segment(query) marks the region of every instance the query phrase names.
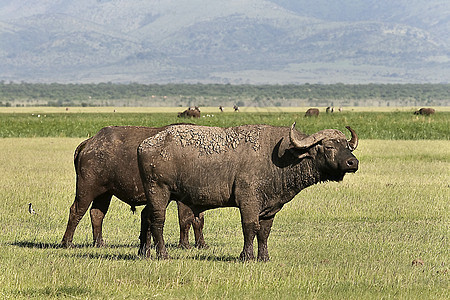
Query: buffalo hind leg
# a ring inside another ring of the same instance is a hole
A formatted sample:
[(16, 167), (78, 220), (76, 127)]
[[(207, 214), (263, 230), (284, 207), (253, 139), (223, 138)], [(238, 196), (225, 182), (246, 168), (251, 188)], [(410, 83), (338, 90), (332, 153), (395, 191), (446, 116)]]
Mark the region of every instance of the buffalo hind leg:
[(177, 200), (178, 215), (180, 231), (180, 235), (178, 247), (185, 249), (190, 249), (191, 247), (189, 243), (189, 231), (192, 223), (194, 219), (194, 215), (191, 209), (181, 202)]
[(68, 222), (65, 233), (61, 242), (61, 245), (66, 248), (73, 247), (73, 236), (76, 228), (79, 222), (86, 212), (90, 205), (92, 201), (92, 197), (87, 197), (89, 196), (81, 197), (77, 192), (74, 202), (70, 208)]
[(93, 245), (96, 247), (103, 247), (104, 243), (102, 235), (102, 226), (104, 218), (108, 210), (111, 200), (112, 195), (107, 194), (103, 194), (95, 198), (93, 202), (90, 210), (90, 214), (93, 234)]
[(139, 238), (140, 240), (140, 245), (138, 253), (138, 255), (143, 256), (145, 256), (150, 255), (149, 250), (151, 246), (151, 232), (149, 228), (149, 225), (148, 206), (145, 206), (143, 210), (141, 212), (141, 229)]
[[(147, 202), (148, 210), (148, 224), (150, 224), (150, 229), (153, 237), (156, 250), (157, 258), (162, 259), (169, 259), (163, 236), (163, 231), (165, 220), (166, 209), (169, 202), (170, 197), (170, 193), (167, 187), (165, 186), (154, 185), (149, 187), (144, 181), (145, 192), (148, 200)], [(149, 245), (151, 241), (149, 239), (147, 234), (147, 245)], [(147, 257), (149, 257), (149, 253), (147, 253)]]
[(180, 238), (178, 246), (185, 249), (189, 249), (191, 247), (189, 243), (189, 230), (192, 225), (194, 231), (195, 241), (195, 247), (200, 248), (207, 248), (203, 235), (204, 217), (202, 212), (197, 218), (191, 208), (179, 201), (177, 201), (178, 212), (180, 232)]
[(274, 217), (273, 217), (269, 219), (263, 219), (259, 221), (260, 227), (257, 233), (258, 247), (258, 260), (261, 261), (268, 261), (269, 259), (267, 243), (268, 238), (273, 223)]

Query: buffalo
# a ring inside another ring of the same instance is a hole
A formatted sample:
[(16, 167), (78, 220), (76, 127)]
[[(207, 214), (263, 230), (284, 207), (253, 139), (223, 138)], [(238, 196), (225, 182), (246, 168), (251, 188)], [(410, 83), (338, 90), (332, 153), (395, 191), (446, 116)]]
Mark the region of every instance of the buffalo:
[[(147, 202), (150, 230), (155, 242), (157, 258), (168, 258), (163, 236), (163, 229), (167, 204), (172, 198), (190, 207), (196, 216), (208, 209), (223, 207), (237, 207), (240, 211), (245, 244), (240, 255), (241, 260), (254, 260), (253, 242), (256, 235), (258, 243), (258, 260), (263, 261), (269, 260), (267, 241), (275, 215), (286, 203), (290, 201), (302, 190), (316, 183), (327, 181), (341, 181), (346, 173), (352, 173), (358, 170), (358, 159), (351, 153), (358, 145), (358, 138), (354, 130), (347, 126), (352, 136), (349, 142), (343, 133), (334, 129), (326, 129), (308, 136), (295, 130), (295, 123), (290, 127), (275, 127), (267, 125), (247, 125), (227, 128), (177, 125), (170, 126), (144, 140), (138, 147), (138, 162)], [(140, 252), (150, 255), (145, 243), (141, 243)]]
[(191, 118), (200, 118), (201, 114), (200, 110), (196, 105), (194, 108), (190, 107), (184, 111), (179, 113), (178, 112), (178, 117)]
[[(103, 246), (102, 229), (103, 220), (108, 209), (113, 195), (130, 205), (132, 210), (135, 211), (135, 207), (146, 203), (146, 198), (140, 178), (137, 162), (137, 147), (144, 139), (155, 134), (166, 127), (159, 128), (124, 126), (110, 126), (102, 129), (94, 136), (82, 142), (76, 149), (74, 157), (74, 162), (76, 173), (76, 194), (75, 199), (71, 207), (67, 227), (61, 243), (64, 247), (71, 247), (75, 229), (91, 204), (90, 212), (93, 234), (94, 246)], [(178, 202), (178, 210), (180, 230), (179, 246), (189, 248), (188, 232), (192, 223), (195, 236), (195, 245), (200, 248), (206, 246), (202, 232), (204, 222), (203, 215), (199, 215), (195, 220), (192, 210), (182, 203)], [(147, 219), (145, 208), (140, 215), (144, 225)], [(146, 241), (146, 237), (142, 236), (142, 232), (147, 233), (146, 229), (141, 231), (140, 239)]]
[(435, 114), (435, 109), (431, 108), (421, 108), (413, 113), (416, 115), (430, 115)]
[(318, 117), (319, 113), (319, 109), (315, 108), (310, 108), (306, 111), (305, 116), (306, 117), (310, 117), (315, 116), (313, 117)]

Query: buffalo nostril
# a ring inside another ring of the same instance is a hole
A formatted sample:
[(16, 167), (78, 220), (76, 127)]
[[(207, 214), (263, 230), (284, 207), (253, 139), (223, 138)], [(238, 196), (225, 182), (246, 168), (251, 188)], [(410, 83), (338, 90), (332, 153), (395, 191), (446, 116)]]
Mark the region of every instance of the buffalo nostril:
[(358, 163), (359, 162), (355, 159), (348, 159), (346, 163), (348, 167), (357, 167)]

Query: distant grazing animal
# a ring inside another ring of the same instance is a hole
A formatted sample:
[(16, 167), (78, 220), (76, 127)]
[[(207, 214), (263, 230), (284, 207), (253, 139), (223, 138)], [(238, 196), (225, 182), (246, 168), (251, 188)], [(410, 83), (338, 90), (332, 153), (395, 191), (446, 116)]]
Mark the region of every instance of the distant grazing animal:
[(430, 115), (435, 114), (435, 109), (431, 108), (421, 108), (413, 113), (416, 115)]
[(305, 116), (305, 117), (309, 117), (313, 116), (317, 117), (319, 114), (319, 109), (315, 108), (310, 108), (306, 111)]
[(223, 106), (219, 106), (219, 109), (222, 113), (224, 110)]
[(234, 105), (233, 108), (235, 112), (239, 112), (239, 107), (236, 105)]
[[(247, 125), (227, 128), (178, 125), (172, 125), (144, 140), (138, 148), (138, 161), (145, 192), (148, 200), (150, 229), (155, 242), (158, 258), (168, 258), (163, 236), (166, 208), (169, 201), (174, 199), (182, 202), (191, 208), (196, 216), (206, 210), (221, 207), (236, 207), (240, 210), (244, 239), (244, 247), (239, 257), (243, 260), (254, 260), (253, 241), (256, 235), (258, 243), (258, 260), (265, 261), (269, 259), (267, 241), (275, 215), (286, 203), (290, 201), (302, 190), (316, 183), (327, 181), (341, 181), (346, 173), (358, 171), (358, 159), (351, 153), (358, 145), (358, 138), (354, 130), (347, 126), (352, 136), (349, 142), (343, 133), (334, 129), (323, 130), (309, 136), (295, 130), (295, 123), (290, 127), (275, 127), (267, 125)], [(140, 252), (149, 254), (143, 243)]]
[(189, 117), (200, 118), (201, 114), (200, 110), (196, 105), (194, 108), (190, 107), (186, 110), (180, 113), (178, 113), (178, 117), (191, 118)]
[(326, 113), (333, 113), (334, 111), (334, 107), (327, 107), (326, 109)]
[[(157, 128), (125, 126), (110, 126), (102, 129), (94, 136), (82, 142), (76, 149), (74, 157), (74, 162), (76, 173), (76, 194), (74, 202), (71, 207), (67, 227), (61, 243), (65, 247), (71, 247), (75, 229), (91, 204), (90, 214), (93, 232), (93, 241), (95, 246), (103, 246), (102, 229), (103, 220), (107, 212), (113, 195), (131, 206), (132, 211), (135, 211), (135, 206), (146, 204), (146, 199), (139, 173), (137, 161), (137, 146), (145, 139), (166, 128), (165, 127)], [(179, 246), (189, 249), (189, 242), (188, 235), (191, 224), (193, 225), (195, 237), (195, 245), (200, 248), (206, 246), (202, 232), (204, 222), (203, 215), (199, 215), (196, 220), (191, 209), (182, 203), (178, 202), (178, 210), (180, 230), (180, 237)], [(141, 214), (141, 218), (147, 219), (145, 208)], [(146, 242), (147, 238), (140, 235), (141, 240)]]

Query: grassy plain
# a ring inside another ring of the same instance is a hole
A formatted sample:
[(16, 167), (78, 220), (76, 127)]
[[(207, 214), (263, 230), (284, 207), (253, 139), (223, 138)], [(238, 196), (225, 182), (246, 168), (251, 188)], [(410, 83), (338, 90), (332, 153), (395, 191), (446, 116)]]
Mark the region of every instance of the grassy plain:
[[(113, 112), (120, 113), (174, 113), (181, 112), (188, 107), (122, 107), (118, 106), (104, 107), (51, 107), (43, 106), (41, 107), (0, 107), (0, 113), (33, 113), (37, 114), (50, 113), (109, 113)], [(310, 107), (241, 107), (239, 112), (252, 113), (303, 113)], [(346, 112), (413, 112), (421, 107), (388, 107), (344, 107), (342, 111)], [(209, 114), (216, 114), (220, 112), (218, 107), (201, 107), (201, 112)], [(450, 112), (450, 107), (446, 106), (439, 107), (435, 107), (437, 112)], [(226, 113), (234, 111), (232, 107), (224, 107), (224, 112)], [(318, 107), (321, 112), (324, 113), (327, 107)]]
[(166, 113), (151, 112), (147, 113), (131, 112), (80, 112), (76, 113), (58, 112), (53, 112), (53, 108), (38, 108), (43, 110), (16, 113), (0, 113), (0, 137), (89, 137), (97, 133), (102, 127), (112, 125), (127, 125), (156, 127), (179, 122), (189, 122), (201, 125), (226, 127), (247, 124), (268, 124), (276, 126), (289, 126), (296, 120), (298, 130), (309, 134), (327, 128), (335, 128), (346, 132), (345, 126), (349, 125), (356, 130), (360, 137), (364, 139), (400, 139), (404, 140), (413, 139), (450, 139), (450, 112), (438, 111), (434, 116), (418, 116), (413, 114), (411, 110), (394, 110), (385, 112), (375, 111), (347, 111), (331, 114), (322, 113), (318, 118), (304, 118), (304, 111), (290, 112), (258, 112), (203, 113), (203, 117), (199, 119), (178, 119), (176, 112)]
[[(175, 205), (170, 204), (165, 229), (171, 260), (142, 259), (137, 256), (140, 209), (133, 215), (127, 205), (114, 198), (104, 224), (104, 236), (108, 246), (100, 249), (90, 247), (92, 237), (89, 216), (83, 218), (75, 234), (76, 249), (62, 249), (58, 247), (66, 226), (68, 210), (74, 199), (75, 174), (73, 168), (73, 151), (83, 137), (60, 137), (58, 124), (44, 138), (0, 138), (0, 297), (4, 299), (56, 298), (99, 299), (149, 298), (154, 299), (364, 299), (449, 299), (449, 250), (450, 142), (446, 133), (437, 140), (379, 140), (362, 138), (355, 154), (360, 161), (360, 171), (345, 177), (344, 182), (319, 184), (303, 191), (277, 214), (269, 241), (270, 263), (242, 263), (237, 260), (243, 242), (238, 210), (231, 208), (206, 211), (205, 238), (210, 247), (204, 250), (180, 250), (175, 247), (179, 239)], [(432, 126), (433, 119), (424, 119), (424, 129), (443, 126), (441, 121)], [(28, 214), (26, 205), (33, 202), (37, 215)], [(84, 131), (87, 123), (100, 121), (89, 117), (78, 127)], [(425, 264), (412, 266), (413, 259), (421, 259)], [(311, 125), (311, 130), (334, 120), (326, 120), (320, 125)], [(290, 123), (292, 115), (288, 115), (282, 122)], [(280, 115), (275, 115), (272, 122), (279, 122)], [(99, 122), (119, 122), (121, 118)]]

